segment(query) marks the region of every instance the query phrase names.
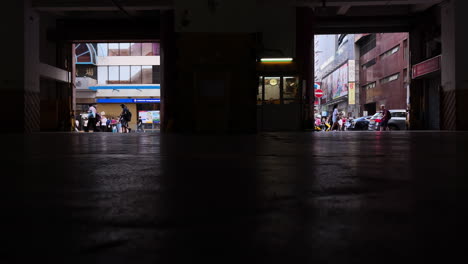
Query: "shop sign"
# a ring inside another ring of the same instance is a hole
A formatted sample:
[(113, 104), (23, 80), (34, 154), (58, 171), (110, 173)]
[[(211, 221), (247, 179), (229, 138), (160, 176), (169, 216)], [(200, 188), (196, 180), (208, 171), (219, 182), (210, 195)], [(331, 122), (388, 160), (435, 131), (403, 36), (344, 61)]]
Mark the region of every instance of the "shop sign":
[(350, 105), (354, 105), (355, 103), (355, 82), (349, 82), (348, 85), (348, 104)]
[(355, 74), (356, 76), (355, 69), (355, 60), (349, 60), (348, 63), (348, 74), (349, 72), (348, 81), (351, 82), (355, 82)]
[(134, 99), (130, 98), (126, 99), (127, 98), (100, 98), (96, 99), (97, 104), (98, 103), (160, 103), (160, 99), (158, 98), (137, 98), (139, 99), (132, 98)]
[(133, 99), (135, 103), (159, 103), (160, 101), (160, 99), (156, 99), (150, 98), (152, 99)]
[(441, 55), (437, 56), (417, 64), (412, 66), (412, 78), (414, 79), (433, 72), (440, 70), (441, 59)]

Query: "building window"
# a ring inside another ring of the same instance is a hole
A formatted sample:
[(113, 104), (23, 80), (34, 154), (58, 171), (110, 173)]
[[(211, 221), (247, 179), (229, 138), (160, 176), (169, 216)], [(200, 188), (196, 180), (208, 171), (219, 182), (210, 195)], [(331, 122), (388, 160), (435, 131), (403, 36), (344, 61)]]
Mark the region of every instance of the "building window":
[(160, 73), (158, 64), (151, 66), (97, 66), (97, 79), (99, 85), (116, 84), (155, 84), (160, 83)]
[(97, 46), (98, 52), (97, 50), (98, 56), (108, 56), (108, 43), (98, 43)]
[(108, 66), (98, 66), (97, 69), (98, 70), (97, 75), (98, 83), (99, 85), (103, 85), (107, 84), (108, 80)]
[(382, 84), (384, 84), (398, 79), (399, 75), (399, 73), (397, 73), (392, 75), (391, 75), (381, 79), (380, 82)]
[(142, 43), (131, 43), (130, 52), (131, 56), (141, 56), (142, 52)]
[(340, 46), (345, 43), (347, 42), (347, 34), (340, 34), (338, 38), (338, 46)]
[(92, 46), (85, 43), (79, 43), (81, 44), (77, 44), (75, 48), (75, 52), (76, 60), (77, 62), (90, 63), (92, 62), (91, 57), (92, 56), (91, 52)]
[(364, 36), (364, 40), (362, 40), (360, 47), (360, 56), (362, 56), (364, 55), (376, 47), (376, 35), (374, 34), (372, 34), (365, 37)]
[(160, 54), (160, 43), (152, 43), (153, 47), (153, 55), (155, 56), (159, 56)]
[(108, 46), (108, 56), (119, 56), (119, 44), (117, 43), (109, 43)]
[(130, 66), (120, 66), (120, 76), (119, 83), (122, 84), (129, 84), (130, 82)]
[(263, 100), (263, 77), (261, 76), (260, 75), (258, 83), (257, 98), (257, 105), (261, 105)]
[(283, 103), (285, 104), (296, 103), (298, 98), (298, 85), (299, 81), (297, 77), (283, 77)]
[(108, 84), (119, 84), (119, 66), (109, 66), (109, 71), (108, 69), (109, 75)]
[(375, 58), (367, 62), (362, 65), (362, 69), (364, 70), (376, 64), (376, 60)]
[(265, 94), (264, 98), (266, 104), (280, 104), (280, 77), (267, 77), (269, 78), (265, 78)]
[(143, 43), (142, 46), (142, 56), (153, 56), (154, 52), (153, 54), (153, 43)]
[(120, 43), (119, 46), (119, 55), (122, 56), (130, 56), (130, 43)]
[(97, 43), (97, 50), (98, 56), (160, 56), (160, 43)]
[(396, 51), (397, 53), (399, 49), (399, 45), (396, 46), (380, 55), (381, 58), (383, 58), (391, 55), (396, 53)]
[(141, 67), (143, 66), (131, 66), (131, 83), (134, 84), (141, 84), (142, 82), (142, 78)]
[(149, 84), (153, 83), (153, 73), (152, 75), (153, 67), (151, 66), (142, 66), (142, 83), (145, 84)]
[(370, 89), (375, 87), (376, 86), (376, 82), (371, 82), (373, 83), (370, 83), (361, 87), (364, 89)]

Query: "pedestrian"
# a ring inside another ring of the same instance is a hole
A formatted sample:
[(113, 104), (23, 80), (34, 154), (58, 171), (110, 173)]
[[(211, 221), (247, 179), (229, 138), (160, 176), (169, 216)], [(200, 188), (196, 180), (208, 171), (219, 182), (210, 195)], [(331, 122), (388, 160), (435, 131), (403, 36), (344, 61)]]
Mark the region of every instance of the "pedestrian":
[(388, 130), (388, 122), (391, 118), (391, 113), (386, 109), (384, 104), (381, 105), (381, 110), (382, 116), (380, 124), (380, 131), (384, 131)]
[(332, 115), (332, 125), (331, 129), (332, 131), (339, 128), (338, 120), (339, 112), (336, 104), (334, 107), (334, 109)]
[(107, 124), (108, 119), (107, 118), (104, 111), (101, 112), (101, 117), (99, 122), (100, 124), (100, 128), (101, 132), (106, 132), (108, 131)]
[(342, 120), (342, 131), (345, 131), (346, 129), (346, 125), (347, 119), (345, 115), (343, 113)]
[(112, 132), (111, 121), (113, 121), (109, 118), (108, 120), (107, 118), (106, 125), (106, 132)]
[(350, 130), (354, 119), (351, 115), (346, 121), (345, 125), (345, 129), (348, 130)]
[(118, 131), (117, 124), (117, 120), (113, 117), (111, 117), (111, 123), (110, 121), (111, 131), (113, 133), (117, 133)]
[(120, 121), (120, 117), (119, 119), (115, 121), (117, 122), (116, 125), (117, 133), (122, 133), (122, 125)]
[(143, 127), (143, 123), (141, 117), (139, 117), (137, 125), (137, 132), (145, 132)]
[(325, 123), (326, 129), (326, 131), (330, 131), (332, 126), (331, 120), (331, 116), (328, 116)]
[(409, 124), (410, 118), (410, 106), (408, 103), (406, 110), (406, 119), (405, 123), (407, 131), (408, 130), (410, 130), (410, 122)]
[(321, 127), (323, 131), (325, 131), (327, 127), (326, 125), (327, 119), (326, 117), (322, 117), (321, 122)]
[(82, 122), (81, 118), (81, 114), (76, 114), (75, 121), (75, 130), (76, 132), (80, 132), (81, 128), (81, 124)]
[(97, 112), (96, 108), (93, 104), (89, 104), (88, 115), (88, 132), (92, 132), (96, 131), (96, 112)]
[(321, 121), (320, 116), (317, 116), (315, 120), (315, 126), (314, 130), (319, 131), (323, 130), (322, 129), (322, 125)]
[(338, 116), (338, 122), (337, 120), (338, 125), (338, 129), (336, 130), (341, 131), (342, 131), (343, 127), (343, 118), (340, 116)]
[(75, 117), (74, 126), (74, 128), (75, 132), (79, 132), (79, 128), (80, 122), (77, 117)]
[(120, 116), (120, 122), (122, 126), (122, 133), (128, 133), (130, 132), (129, 127), (129, 123), (131, 120), (131, 113), (127, 107), (124, 104), (119, 105), (122, 107), (122, 112)]

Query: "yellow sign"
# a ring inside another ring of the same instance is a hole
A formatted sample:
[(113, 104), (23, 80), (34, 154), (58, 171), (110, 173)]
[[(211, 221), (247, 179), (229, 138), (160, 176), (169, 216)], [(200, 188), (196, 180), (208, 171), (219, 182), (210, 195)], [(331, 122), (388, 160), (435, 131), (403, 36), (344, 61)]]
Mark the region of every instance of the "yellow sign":
[(348, 104), (350, 105), (354, 105), (355, 103), (355, 82), (349, 82), (348, 85)]

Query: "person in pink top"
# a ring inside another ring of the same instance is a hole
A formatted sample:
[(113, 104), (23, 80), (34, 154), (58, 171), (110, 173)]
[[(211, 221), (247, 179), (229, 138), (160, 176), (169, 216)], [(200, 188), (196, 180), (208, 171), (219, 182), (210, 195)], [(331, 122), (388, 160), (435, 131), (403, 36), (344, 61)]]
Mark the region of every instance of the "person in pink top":
[(342, 123), (341, 130), (344, 131), (345, 131), (345, 126), (347, 119), (345, 115), (343, 115), (342, 118)]
[(321, 121), (320, 117), (316, 117), (315, 121), (315, 125), (319, 127), (321, 126)]

